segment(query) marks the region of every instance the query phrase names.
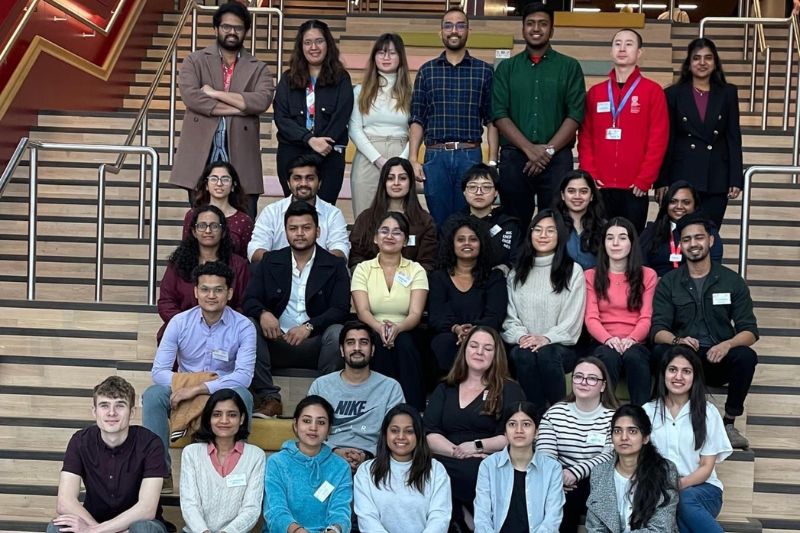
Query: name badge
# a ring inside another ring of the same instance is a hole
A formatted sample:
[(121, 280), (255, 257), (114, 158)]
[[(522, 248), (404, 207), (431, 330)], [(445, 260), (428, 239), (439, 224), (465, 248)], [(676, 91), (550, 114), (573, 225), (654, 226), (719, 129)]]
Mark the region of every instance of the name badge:
[(610, 101), (605, 101), (607, 102), (599, 102), (597, 103), (596, 112), (599, 113), (606, 113), (610, 112)]
[(395, 280), (400, 283), (403, 287), (408, 287), (411, 283), (411, 277), (406, 274), (402, 272), (397, 272), (395, 276)]
[(245, 474), (230, 474), (225, 478), (227, 487), (230, 488), (237, 487), (246, 486), (247, 482)]
[(415, 235), (410, 235), (409, 237), (408, 235), (407, 246), (412, 247), (410, 246), (415, 246)]
[(586, 438), (586, 443), (590, 445), (604, 445), (606, 442), (606, 436), (604, 433), (596, 432), (589, 432)]
[(681, 262), (682, 260), (682, 254), (678, 254), (672, 253), (671, 255), (670, 253), (669, 260), (671, 262)]
[(606, 140), (621, 140), (622, 133), (620, 128), (608, 128), (606, 131)]
[(713, 293), (712, 295), (713, 305), (731, 305), (731, 297), (730, 293)]
[(328, 481), (324, 481), (316, 491), (315, 490), (314, 496), (318, 501), (323, 502), (328, 498), (333, 491), (335, 487), (330, 483)]
[(214, 360), (222, 361), (224, 362), (228, 362), (229, 360), (229, 356), (227, 351), (222, 349), (214, 349), (216, 350), (212, 350), (212, 356)]
[(496, 224), (490, 228), (490, 233), (491, 237), (493, 237), (497, 235), (498, 233), (502, 231), (502, 228), (498, 225)]

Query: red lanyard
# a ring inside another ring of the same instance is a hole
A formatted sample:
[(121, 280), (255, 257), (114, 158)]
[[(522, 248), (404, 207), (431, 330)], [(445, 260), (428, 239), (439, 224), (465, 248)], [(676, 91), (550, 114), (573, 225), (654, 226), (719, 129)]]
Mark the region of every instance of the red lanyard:
[[(681, 255), (681, 251), (679, 243), (675, 243), (671, 236), (670, 241), (670, 256)], [(679, 268), (679, 262), (673, 260), (672, 264), (675, 269)]]

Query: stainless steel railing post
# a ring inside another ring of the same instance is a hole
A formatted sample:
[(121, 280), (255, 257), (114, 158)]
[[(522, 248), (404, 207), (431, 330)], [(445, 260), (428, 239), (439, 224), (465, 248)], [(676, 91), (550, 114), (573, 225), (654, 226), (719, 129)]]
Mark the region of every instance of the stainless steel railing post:
[[(144, 239), (145, 215), (146, 191), (146, 154), (142, 153), (140, 158), (139, 181), (138, 229), (137, 238)], [(146, 147), (148, 142), (148, 114), (144, 114), (141, 128), (140, 147)]]
[(754, 31), (753, 40), (751, 63), (750, 91), (749, 102), (749, 112), (753, 112), (755, 108), (755, 90), (756, 82), (757, 60), (758, 56), (757, 47), (757, 38), (756, 31)]
[(176, 121), (176, 103), (177, 81), (177, 46), (172, 51), (172, 55), (170, 65), (169, 107), (168, 122), (168, 163), (171, 167), (173, 163), (174, 157)]
[(192, 11), (191, 34), (191, 52), (196, 51), (197, 41), (197, 19), (198, 15), (196, 6)]
[[(743, 61), (747, 60), (748, 47), (749, 41), (749, 31), (750, 27), (749, 24), (745, 24), (744, 27), (743, 55)], [(744, 17), (750, 17), (750, 0), (745, 0), (746, 4)], [(741, 16), (741, 13), (738, 14)]]
[(257, 14), (252, 12), (251, 41), (250, 52), (254, 57), (256, 54), (256, 44), (257, 22)]
[(27, 299), (32, 301), (35, 297), (36, 250), (37, 236), (37, 200), (38, 178), (38, 150), (35, 146), (31, 146), (29, 153), (29, 212), (28, 221), (29, 227), (28, 250), (27, 281)]
[(771, 47), (766, 47), (765, 57), (764, 80), (762, 99), (762, 114), (761, 129), (766, 131), (767, 123), (768, 106), (769, 98), (769, 79), (771, 60)]
[(159, 155), (155, 149), (149, 148), (151, 159), (151, 167), (150, 234), (148, 260), (148, 305), (155, 305), (156, 301), (157, 250), (158, 234), (159, 184)]
[[(794, 127), (793, 150), (792, 164), (796, 167), (800, 166), (800, 68), (798, 68), (797, 81), (795, 95), (795, 108)], [(796, 184), (798, 183), (798, 173), (792, 173), (792, 182)], [(797, 36), (800, 40), (800, 35)]]
[(792, 70), (794, 51), (793, 49), (795, 36), (794, 31), (794, 24), (789, 24), (789, 32), (787, 52), (784, 94), (783, 118), (782, 127), (783, 131), (787, 131), (789, 124), (789, 111), (792, 75)]
[(757, 167), (751, 167), (744, 173), (744, 186), (742, 199), (740, 231), (739, 268), (738, 272), (741, 277), (746, 280), (746, 273), (748, 249), (750, 208), (751, 202), (751, 182), (754, 171)]
[[(106, 194), (105, 192), (106, 180), (106, 164), (101, 164), (98, 169), (97, 215), (96, 242), (95, 284), (95, 302), (102, 302), (102, 288), (104, 257), (104, 237), (105, 231), (104, 222)], [(143, 154), (141, 157), (144, 162), (146, 156)]]

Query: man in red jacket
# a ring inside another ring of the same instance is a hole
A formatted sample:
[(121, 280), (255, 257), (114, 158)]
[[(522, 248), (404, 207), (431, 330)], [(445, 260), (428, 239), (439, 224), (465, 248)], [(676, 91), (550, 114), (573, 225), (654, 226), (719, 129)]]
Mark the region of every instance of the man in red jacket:
[(594, 177), (601, 190), (608, 217), (622, 216), (630, 220), (640, 233), (644, 229), (649, 204), (648, 191), (656, 180), (667, 147), (669, 132), (669, 120), (664, 92), (656, 82), (642, 76), (637, 64), (642, 54), (642, 36), (632, 29), (624, 29), (617, 32), (613, 38), (611, 51), (614, 67), (609, 74), (609, 79), (593, 86), (587, 93), (585, 117), (578, 136), (579, 165)]

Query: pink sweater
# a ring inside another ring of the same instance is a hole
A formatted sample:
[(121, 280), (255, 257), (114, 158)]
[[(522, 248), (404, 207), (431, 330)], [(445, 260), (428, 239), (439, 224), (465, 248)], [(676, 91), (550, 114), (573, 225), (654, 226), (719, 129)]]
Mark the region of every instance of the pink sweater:
[(625, 273), (609, 273), (610, 282), (607, 293), (607, 299), (599, 300), (594, 288), (595, 268), (585, 271), (587, 294), (585, 317), (585, 322), (587, 329), (594, 339), (603, 344), (610, 338), (615, 337), (623, 338), (628, 337), (642, 344), (647, 338), (651, 324), (653, 299), (657, 281), (657, 275), (654, 270), (643, 266), (643, 274), (644, 292), (642, 298), (642, 307), (637, 311), (628, 311), (627, 302), (629, 285)]

